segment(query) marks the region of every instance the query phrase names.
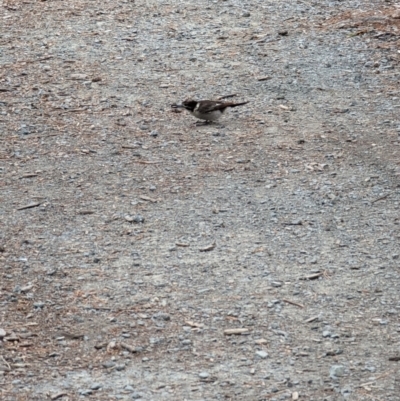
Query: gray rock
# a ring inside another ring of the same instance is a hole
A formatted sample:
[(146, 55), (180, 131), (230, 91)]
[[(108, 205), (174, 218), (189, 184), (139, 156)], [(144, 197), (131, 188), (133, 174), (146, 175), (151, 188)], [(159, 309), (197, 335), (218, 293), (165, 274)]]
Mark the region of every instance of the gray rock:
[(111, 368), (117, 365), (116, 364), (114, 361), (107, 361), (103, 363), (102, 366), (107, 369)]
[(134, 215), (133, 222), (136, 223), (143, 223), (145, 221), (144, 217), (140, 215), (136, 215), (135, 217)]
[(21, 293), (21, 287), (20, 285), (16, 285), (13, 289), (13, 292), (16, 293)]
[(260, 358), (262, 359), (266, 359), (268, 357), (268, 353), (264, 351), (260, 350), (261, 351), (256, 351), (256, 355)]
[(128, 215), (124, 216), (124, 219), (129, 222), (134, 223), (143, 223), (145, 221), (144, 217), (143, 217), (140, 215), (130, 216), (132, 215)]
[(18, 129), (18, 134), (23, 135), (28, 135), (32, 133), (32, 131), (29, 127), (25, 126), (21, 126), (19, 130)]
[(162, 338), (158, 337), (150, 337), (149, 342), (153, 345), (157, 345), (163, 343), (165, 339), (161, 337)]
[(78, 392), (79, 395), (83, 396), (87, 396), (92, 394), (94, 392), (90, 389), (79, 389)]
[(158, 312), (151, 317), (154, 319), (168, 321), (171, 319), (171, 316), (168, 314), (164, 312)]
[(344, 366), (340, 365), (332, 365), (329, 372), (330, 377), (332, 380), (336, 380), (340, 377), (344, 376), (345, 372), (345, 370)]

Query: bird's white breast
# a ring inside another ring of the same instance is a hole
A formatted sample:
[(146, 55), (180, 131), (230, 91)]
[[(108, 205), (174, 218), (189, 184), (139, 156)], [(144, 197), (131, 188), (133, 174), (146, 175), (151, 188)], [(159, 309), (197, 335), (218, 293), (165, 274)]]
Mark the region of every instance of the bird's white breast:
[(222, 113), (220, 110), (213, 111), (208, 113), (202, 113), (198, 111), (195, 109), (192, 113), (194, 116), (200, 119), (211, 121), (215, 121), (219, 119), (221, 117)]

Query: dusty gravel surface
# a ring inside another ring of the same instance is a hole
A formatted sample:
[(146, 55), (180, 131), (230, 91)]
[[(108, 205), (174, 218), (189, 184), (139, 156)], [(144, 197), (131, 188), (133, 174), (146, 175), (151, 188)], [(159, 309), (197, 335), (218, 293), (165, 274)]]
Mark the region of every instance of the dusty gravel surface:
[[(1, 188), (0, 197), (0, 400), (281, 400), (400, 400), (400, 218), (399, 214), (400, 142), (400, 8), (392, 1), (205, 1), (152, 0), (124, 1), (4, 1), (0, 13), (0, 137)], [(230, 112), (220, 123), (196, 127), (193, 116), (176, 112), (169, 106), (188, 97), (213, 98), (237, 93), (233, 100), (251, 102)]]

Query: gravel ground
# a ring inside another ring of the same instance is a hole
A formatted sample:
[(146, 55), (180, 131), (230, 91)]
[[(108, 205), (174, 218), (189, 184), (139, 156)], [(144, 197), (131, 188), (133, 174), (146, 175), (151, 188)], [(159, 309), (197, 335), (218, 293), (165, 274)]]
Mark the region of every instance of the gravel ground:
[[(152, 0), (144, 1), (57, 0), (24, 2), (4, 1), (1, 9), (0, 136), (1, 187), (0, 198), (0, 399), (5, 400), (291, 400), (400, 400), (400, 218), (399, 214), (400, 76), (400, 7), (391, 1), (204, 1)], [(177, 112), (169, 106), (188, 97), (215, 98), (232, 94), (249, 104), (231, 111), (219, 124), (196, 126), (193, 116)]]

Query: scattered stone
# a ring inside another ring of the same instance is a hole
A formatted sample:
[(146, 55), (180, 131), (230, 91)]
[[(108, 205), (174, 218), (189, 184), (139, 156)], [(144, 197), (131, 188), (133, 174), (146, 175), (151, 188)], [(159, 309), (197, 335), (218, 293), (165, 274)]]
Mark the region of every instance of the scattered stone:
[(92, 394), (93, 392), (93, 390), (89, 389), (79, 389), (78, 392), (79, 395), (83, 396), (87, 396)]
[(165, 339), (164, 338), (156, 337), (150, 337), (149, 342), (152, 345), (157, 345), (163, 343)]
[(332, 365), (330, 369), (329, 375), (332, 380), (336, 380), (340, 377), (344, 376), (345, 372), (345, 370), (344, 366), (340, 365)]
[(9, 336), (4, 337), (4, 340), (7, 341), (11, 342), (16, 341), (20, 341), (20, 337), (15, 334), (17, 333), (11, 332), (7, 335)]
[(120, 344), (123, 349), (127, 349), (126, 350), (131, 352), (132, 353), (136, 353), (143, 352), (144, 348), (139, 346), (135, 346), (125, 343), (126, 342), (121, 342)]
[(126, 215), (124, 218), (126, 221), (136, 223), (143, 223), (145, 219), (141, 215), (129, 216), (131, 215)]
[(98, 390), (103, 387), (100, 383), (93, 383), (95, 384), (91, 385), (90, 389), (93, 390)]
[(151, 317), (154, 319), (167, 321), (171, 320), (171, 316), (168, 314), (164, 312), (158, 312)]
[(32, 133), (32, 131), (29, 127), (25, 126), (21, 126), (19, 130), (18, 129), (18, 134), (23, 135), (28, 135)]
[(268, 353), (264, 351), (260, 350), (262, 351), (256, 351), (256, 355), (262, 359), (266, 359), (268, 357)]
[(114, 368), (116, 365), (117, 364), (113, 361), (107, 361), (103, 363), (102, 366), (107, 369)]
[(71, 74), (70, 77), (72, 80), (85, 80), (89, 77), (85, 74), (77, 73), (73, 74)]
[(228, 329), (224, 330), (224, 334), (227, 335), (238, 335), (246, 333), (250, 332), (249, 331), (249, 329), (245, 328), (235, 328), (233, 329)]
[(68, 393), (64, 392), (61, 392), (57, 393), (50, 397), (50, 398), (52, 401), (56, 400), (60, 398), (68, 395)]
[(136, 223), (143, 223), (145, 221), (144, 217), (140, 215), (136, 215), (135, 217), (134, 215), (133, 222)]

